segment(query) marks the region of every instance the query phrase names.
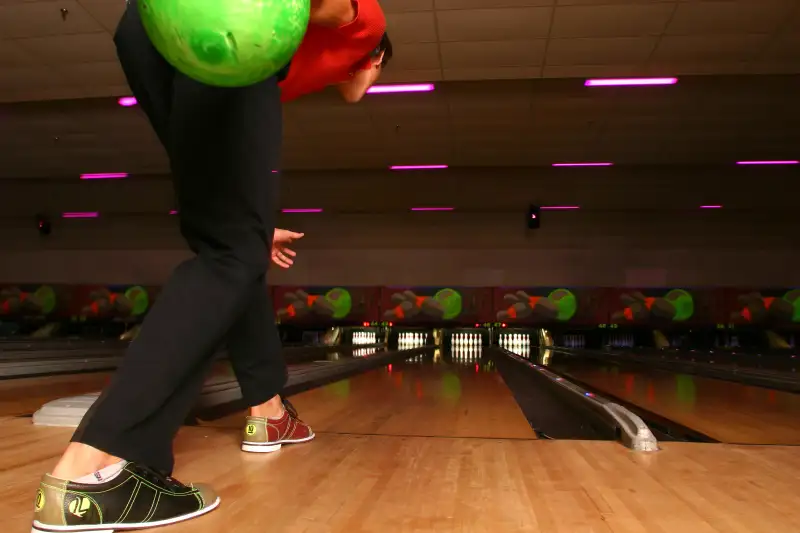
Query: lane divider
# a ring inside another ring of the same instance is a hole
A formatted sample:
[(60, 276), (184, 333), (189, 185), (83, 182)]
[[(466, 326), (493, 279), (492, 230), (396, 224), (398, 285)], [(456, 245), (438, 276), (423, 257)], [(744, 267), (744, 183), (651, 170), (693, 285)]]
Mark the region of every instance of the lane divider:
[(523, 358), (513, 352), (500, 348), (502, 353), (516, 362), (523, 364), (543, 375), (557, 386), (585, 402), (611, 425), (619, 429), (619, 441), (627, 447), (635, 451), (644, 452), (652, 452), (661, 450), (654, 434), (640, 417), (626, 408), (579, 386), (541, 366)]

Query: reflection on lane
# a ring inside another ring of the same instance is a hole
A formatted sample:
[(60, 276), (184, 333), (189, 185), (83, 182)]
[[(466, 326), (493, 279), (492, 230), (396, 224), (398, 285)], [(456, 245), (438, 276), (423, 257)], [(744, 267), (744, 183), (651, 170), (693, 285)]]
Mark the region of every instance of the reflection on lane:
[(574, 378), (600, 391), (615, 396), (724, 442), (758, 444), (800, 444), (800, 424), (796, 423), (800, 416), (800, 395), (720, 380), (638, 367), (627, 367), (623, 364), (606, 364), (561, 353), (545, 350), (537, 356), (539, 363), (548, 365), (555, 371)]
[(432, 366), (438, 368), (455, 368), (460, 367), (469, 368), (472, 373), (495, 373), (496, 369), (494, 362), (484, 354), (482, 346), (473, 346), (467, 347), (455, 345), (445, 348), (436, 348), (431, 352), (415, 355), (406, 359), (403, 363), (386, 366), (386, 371), (390, 372), (397, 369), (403, 365)]
[(464, 357), (460, 350), (448, 349), (432, 349), (372, 371), (339, 381), (292, 397), (292, 402), (317, 433), (333, 432), (359, 434), (386, 435), (532, 439), (536, 437), (505, 384), (486, 357), (477, 358), (474, 350), (471, 358)]

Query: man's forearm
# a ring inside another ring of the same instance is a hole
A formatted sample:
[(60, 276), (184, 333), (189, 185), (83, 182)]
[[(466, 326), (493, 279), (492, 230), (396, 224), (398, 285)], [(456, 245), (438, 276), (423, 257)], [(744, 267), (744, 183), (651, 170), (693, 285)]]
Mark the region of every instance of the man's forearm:
[(373, 66), (371, 68), (357, 71), (352, 78), (346, 82), (339, 85), (339, 90), (345, 100), (349, 103), (354, 103), (360, 101), (367, 91), (377, 79), (380, 73), (380, 68)]
[(310, 23), (324, 26), (335, 27), (339, 27), (352, 22), (355, 18), (357, 12), (352, 0), (311, 0), (311, 4)]

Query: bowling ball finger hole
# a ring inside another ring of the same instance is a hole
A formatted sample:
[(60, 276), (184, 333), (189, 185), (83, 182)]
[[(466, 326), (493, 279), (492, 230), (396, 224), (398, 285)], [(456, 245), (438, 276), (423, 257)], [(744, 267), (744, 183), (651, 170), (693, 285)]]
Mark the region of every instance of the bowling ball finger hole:
[(233, 51), (237, 51), (238, 49), (238, 45), (235, 37), (233, 33), (229, 31), (225, 35), (226, 40)]

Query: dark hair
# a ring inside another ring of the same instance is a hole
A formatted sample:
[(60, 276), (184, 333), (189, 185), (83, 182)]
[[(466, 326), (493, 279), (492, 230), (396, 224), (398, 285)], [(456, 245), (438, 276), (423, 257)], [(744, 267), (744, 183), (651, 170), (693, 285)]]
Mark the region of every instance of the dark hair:
[(382, 64), (381, 66), (385, 67), (392, 58), (393, 52), (392, 44), (388, 36), (388, 33), (384, 33), (384, 34), (379, 45), (380, 48), (384, 53)]
[(392, 44), (389, 38), (387, 33), (384, 33), (382, 37), (380, 42), (371, 55), (372, 57), (376, 57), (383, 53), (383, 58), (381, 63), (381, 67), (385, 67), (387, 65), (393, 54), (392, 51)]

